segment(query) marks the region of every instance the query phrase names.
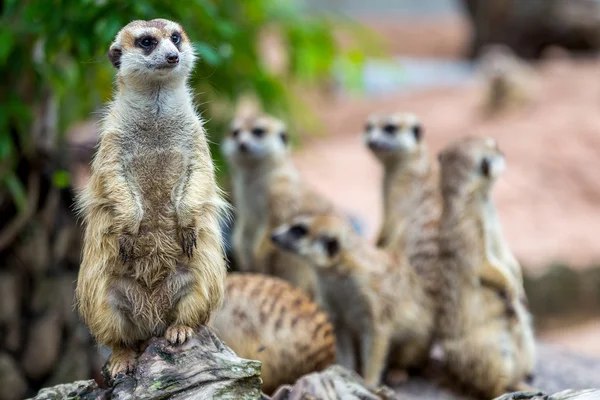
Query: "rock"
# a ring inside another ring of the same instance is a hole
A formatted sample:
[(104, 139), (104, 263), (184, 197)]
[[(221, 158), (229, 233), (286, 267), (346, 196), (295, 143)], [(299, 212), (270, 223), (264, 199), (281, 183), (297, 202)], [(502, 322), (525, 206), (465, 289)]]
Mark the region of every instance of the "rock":
[(21, 400), (27, 389), (27, 382), (19, 371), (18, 366), (14, 360), (10, 355), (4, 353), (0, 353), (0, 400)]
[(20, 307), (20, 297), (18, 281), (14, 273), (6, 272), (2, 272), (0, 275), (0, 325), (9, 323), (18, 318)]
[(103, 400), (108, 399), (106, 391), (98, 388), (98, 386), (94, 380), (88, 380), (86, 381), (77, 381), (73, 383), (64, 384), (40, 390), (36, 397), (28, 400)]
[(50, 372), (58, 359), (61, 346), (62, 325), (60, 315), (54, 311), (50, 311), (31, 324), (27, 343), (22, 361), (22, 365), (27, 376), (31, 379), (38, 379)]
[(52, 373), (49, 379), (46, 381), (44, 386), (52, 386), (60, 384), (73, 379), (80, 380), (84, 380), (90, 377), (91, 373), (90, 362), (90, 358), (88, 354), (89, 347), (87, 343), (83, 343), (75, 338), (71, 337), (67, 339), (67, 347), (57, 364), (52, 369)]
[(308, 374), (299, 379), (293, 386), (289, 385), (285, 385), (280, 387), (271, 398), (263, 395), (263, 399), (278, 400), (301, 400), (305, 399), (334, 400), (340, 399), (349, 400), (391, 400), (396, 399), (394, 392), (390, 388), (383, 386), (377, 388), (365, 386), (364, 380), (358, 374), (339, 365), (333, 365), (320, 372)]
[(589, 389), (585, 390), (568, 390), (548, 396), (549, 395), (542, 395), (538, 393), (522, 392), (518, 392), (507, 394), (497, 398), (496, 400), (568, 400), (596, 400), (600, 398), (600, 390), (596, 389)]

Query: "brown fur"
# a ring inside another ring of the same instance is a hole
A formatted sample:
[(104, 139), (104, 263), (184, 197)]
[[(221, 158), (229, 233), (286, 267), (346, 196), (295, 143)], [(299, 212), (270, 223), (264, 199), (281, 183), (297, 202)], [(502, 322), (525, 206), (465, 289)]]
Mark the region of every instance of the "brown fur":
[(261, 375), (263, 382), (262, 391), (270, 395), (281, 384), (292, 384), (302, 375), (321, 370), (335, 362), (335, 339), (332, 325), (323, 311), (302, 292), (281, 279), (258, 274), (238, 273), (228, 275), (226, 282), (226, 295), (223, 308), (213, 314), (212, 323), (220, 338), (241, 357), (262, 361)]
[[(76, 291), (79, 312), (97, 341), (112, 348), (111, 374), (134, 368), (137, 344), (151, 337), (165, 335), (172, 343), (183, 343), (195, 328), (209, 320), (211, 312), (221, 304), (224, 289), (225, 265), (218, 219), (224, 203), (215, 181), (214, 169), (202, 122), (196, 113), (185, 81), (194, 63), (193, 50), (178, 24), (165, 20), (133, 21), (121, 30), (111, 48), (111, 58), (118, 68), (119, 90), (109, 107), (102, 124), (99, 148), (92, 164), (90, 181), (80, 195), (79, 204), (85, 225), (83, 256)], [(132, 36), (151, 35), (159, 41), (156, 49), (147, 56), (129, 40)], [(178, 65), (164, 70), (153, 70), (148, 64), (165, 63), (166, 55), (176, 51), (179, 56)], [(177, 48), (171, 40), (173, 32), (182, 32), (182, 42)]]
[(368, 121), (364, 136), (366, 144), (381, 163), (384, 169), (383, 188), (383, 224), (377, 240), (377, 245), (389, 251), (397, 252), (408, 258), (409, 264), (418, 271), (425, 281), (431, 293), (436, 294), (438, 285), (437, 258), (438, 254), (437, 241), (438, 224), (441, 211), (441, 199), (439, 193), (438, 172), (433, 164), (426, 144), (423, 137), (424, 129), (417, 117), (408, 113), (396, 113), (387, 115), (371, 115)]
[[(435, 304), (427, 294), (420, 278), (412, 268), (383, 250), (376, 248), (357, 235), (344, 217), (330, 214), (299, 216), (273, 233), (273, 241), (281, 247), (297, 254), (310, 261), (318, 276), (324, 306), (334, 323), (338, 348), (338, 362), (346, 367), (359, 370), (368, 384), (375, 385), (380, 382), (383, 371), (388, 364), (398, 368), (423, 367), (428, 359), (434, 328)], [(356, 362), (356, 358), (360, 359), (360, 367)]]
[[(270, 116), (251, 114), (236, 119), (232, 124), (232, 130), (223, 143), (223, 150), (232, 169), (233, 193), (236, 216), (233, 237), (234, 254), (243, 271), (265, 273), (285, 279), (308, 293), (311, 298), (316, 298), (316, 283), (314, 274), (305, 261), (292, 254), (286, 253), (273, 246), (269, 239), (270, 232), (278, 225), (303, 212), (324, 212), (332, 209), (332, 205), (316, 193), (304, 183), (290, 159), (286, 128), (282, 122)], [(259, 127), (263, 132), (260, 137), (251, 132)], [(246, 146), (246, 151), (242, 151), (242, 146)]]
[(441, 342), (447, 356), (447, 367), (451, 375), (479, 395), (488, 398), (496, 397), (508, 391), (527, 388), (523, 381), (533, 371), (534, 355), (534, 343), (531, 317), (525, 305), (520, 269), (502, 238), (500, 229), (490, 197), (491, 186), (503, 170), (503, 157), (494, 139), (469, 137), (453, 142), (440, 153), (441, 173), (441, 187), (444, 205), (440, 226), (440, 269), (442, 273), (440, 333)]

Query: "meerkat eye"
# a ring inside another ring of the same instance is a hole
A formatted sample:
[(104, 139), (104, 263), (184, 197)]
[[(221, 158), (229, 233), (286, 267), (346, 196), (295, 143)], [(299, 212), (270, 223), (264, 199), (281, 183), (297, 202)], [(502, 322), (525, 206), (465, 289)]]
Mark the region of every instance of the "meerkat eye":
[(181, 37), (179, 33), (176, 32), (172, 34), (171, 37), (172, 42), (176, 45), (180, 43), (181, 41)]
[(397, 130), (397, 126), (392, 124), (388, 124), (383, 127), (383, 131), (387, 133), (388, 134), (395, 134)]
[(365, 126), (365, 132), (367, 132), (367, 133), (372, 131), (374, 127), (374, 124), (372, 123), (367, 123)]
[(147, 36), (139, 39), (138, 38), (137, 45), (140, 47), (147, 50), (153, 47), (157, 44), (157, 42), (153, 37)]
[(324, 237), (324, 242), (325, 248), (329, 257), (333, 257), (339, 253), (340, 249), (339, 241), (335, 238), (330, 237), (326, 237), (325, 239)]
[(233, 131), (232, 129), (231, 135), (233, 138), (237, 138), (239, 135), (240, 130), (238, 129), (234, 129)]
[(260, 138), (260, 137), (264, 136), (265, 132), (266, 132), (264, 128), (255, 128), (252, 130), (252, 134), (256, 137)]
[(307, 228), (303, 225), (299, 224), (296, 224), (291, 227), (289, 231), (294, 237), (299, 238), (305, 236), (308, 232)]
[(417, 124), (418, 125), (413, 126), (413, 134), (415, 138), (416, 141), (420, 141), (422, 137), (423, 131), (421, 125)]
[(481, 161), (480, 169), (481, 167), (481, 172), (485, 177), (489, 177), (490, 173), (491, 165), (489, 160), (486, 156), (486, 158), (482, 158), (484, 159)]
[(287, 132), (284, 131), (280, 133), (280, 136), (282, 141), (286, 146), (288, 142), (288, 136)]

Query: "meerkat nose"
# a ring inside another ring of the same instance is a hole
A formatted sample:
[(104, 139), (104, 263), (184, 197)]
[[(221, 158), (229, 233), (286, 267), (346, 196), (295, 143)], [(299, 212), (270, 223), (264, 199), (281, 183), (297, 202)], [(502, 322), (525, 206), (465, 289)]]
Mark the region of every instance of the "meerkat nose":
[(167, 58), (167, 62), (170, 64), (174, 64), (178, 63), (179, 59), (178, 54), (176, 53), (169, 53), (166, 58)]
[(242, 153), (246, 153), (249, 149), (248, 145), (244, 142), (241, 142), (239, 145), (239, 149)]

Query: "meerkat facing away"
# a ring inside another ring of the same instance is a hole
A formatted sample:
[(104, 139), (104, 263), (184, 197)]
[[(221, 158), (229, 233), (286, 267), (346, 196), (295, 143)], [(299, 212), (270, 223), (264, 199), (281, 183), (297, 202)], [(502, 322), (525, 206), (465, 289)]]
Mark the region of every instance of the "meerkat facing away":
[(441, 212), (441, 199), (439, 193), (438, 172), (431, 160), (427, 146), (423, 138), (424, 130), (416, 115), (409, 113), (395, 113), (391, 114), (374, 114), (369, 117), (364, 132), (365, 143), (384, 168), (383, 187), (383, 224), (377, 240), (377, 246), (404, 254), (411, 265), (423, 276), (432, 292), (436, 291), (437, 272), (435, 271), (437, 259), (437, 232), (439, 219)]
[(281, 385), (294, 383), (300, 376), (323, 369), (335, 362), (335, 338), (332, 325), (323, 311), (303, 292), (282, 279), (253, 273), (235, 273), (227, 275), (226, 284), (226, 293), (223, 308), (212, 315), (211, 323), (221, 339), (241, 357), (262, 361), (261, 375), (263, 382), (262, 391), (269, 394)]
[(285, 125), (279, 120), (267, 115), (249, 114), (233, 121), (230, 134), (225, 138), (222, 149), (232, 169), (233, 195), (236, 214), (233, 237), (234, 254), (243, 271), (268, 273), (277, 276), (290, 282), (307, 292), (312, 299), (316, 297), (316, 285), (314, 273), (305, 261), (295, 255), (284, 252), (273, 246), (269, 239), (270, 231), (275, 227), (301, 212), (327, 212), (333, 208), (332, 204), (314, 192), (304, 183), (289, 156), (288, 136)]
[(516, 55), (508, 46), (497, 44), (484, 46), (478, 61), (478, 69), (484, 84), (484, 110), (488, 113), (495, 113), (514, 108), (522, 107), (533, 103), (539, 91), (539, 83), (533, 68), (525, 62), (519, 59)]
[(487, 398), (496, 397), (508, 391), (530, 389), (524, 382), (532, 372), (534, 364), (534, 338), (531, 317), (525, 305), (520, 268), (502, 237), (500, 228), (490, 196), (491, 187), (504, 168), (504, 158), (495, 140), (488, 138), (467, 137), (450, 144), (439, 155), (441, 170), (440, 184), (444, 203), (439, 232), (440, 266), (443, 282), (440, 288), (440, 303), (441, 307), (439, 333), (447, 360), (447, 368), (452, 376), (478, 394)]
[(118, 90), (103, 120), (99, 147), (91, 167), (91, 178), (78, 199), (85, 226), (83, 256), (76, 291), (79, 312), (97, 341), (112, 349), (109, 371), (112, 375), (133, 370), (136, 363), (136, 346), (149, 338), (163, 335), (173, 344), (184, 343), (197, 327), (208, 322), (211, 312), (222, 303), (226, 270), (218, 218), (225, 205), (215, 181), (214, 168), (201, 119), (197, 116), (186, 81), (195, 61), (193, 47), (180, 24), (163, 19), (133, 21), (120, 30), (109, 49), (109, 58), (117, 70)]
[[(330, 213), (298, 216), (275, 230), (270, 238), (281, 248), (304, 257), (317, 272), (323, 306), (333, 320), (338, 348), (337, 352), (339, 363), (362, 374), (368, 384), (374, 385), (378, 384), (387, 364), (399, 368), (421, 368), (427, 363), (434, 331), (435, 305), (414, 269), (384, 250), (376, 248), (355, 233), (347, 220), (341, 216)], [(360, 366), (356, 366), (356, 358), (360, 358)]]

